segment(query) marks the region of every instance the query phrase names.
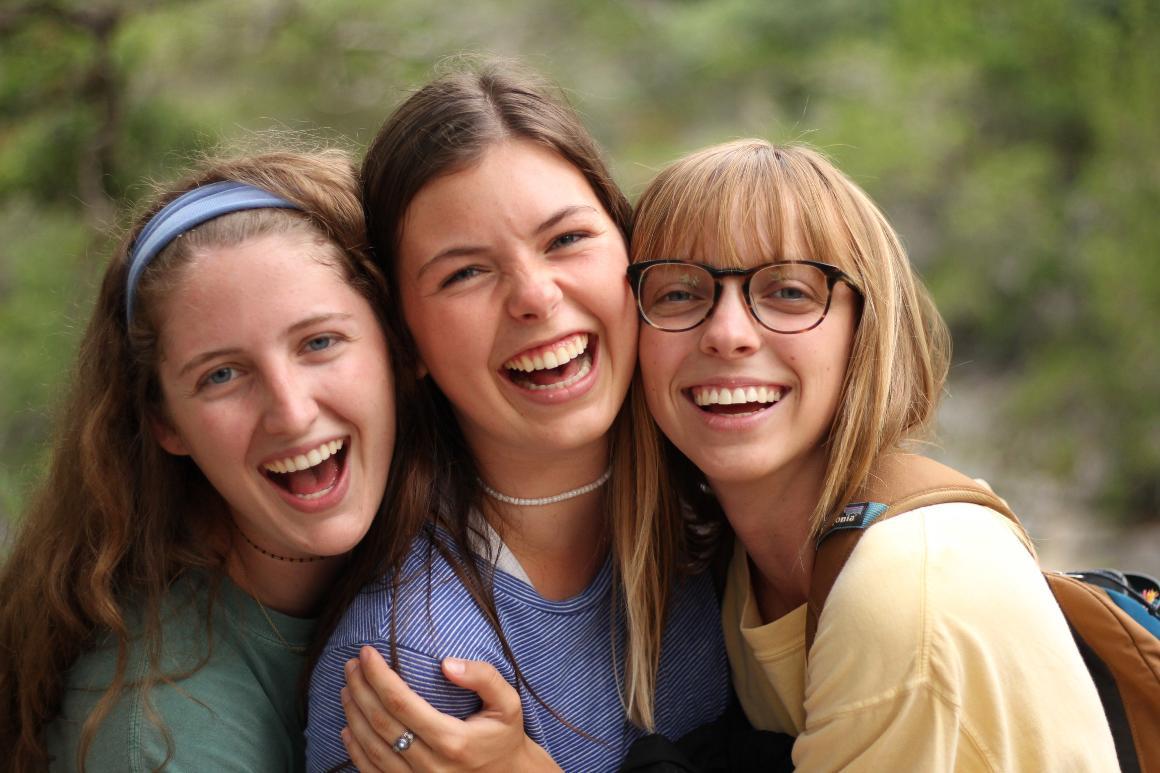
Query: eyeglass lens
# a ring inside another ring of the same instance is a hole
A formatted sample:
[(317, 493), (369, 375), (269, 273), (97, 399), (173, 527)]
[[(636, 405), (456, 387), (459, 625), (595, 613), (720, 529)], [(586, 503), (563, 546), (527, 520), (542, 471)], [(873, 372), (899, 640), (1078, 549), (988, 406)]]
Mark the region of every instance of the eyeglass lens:
[[(750, 277), (748, 285), (748, 300), (751, 310), (762, 324), (777, 332), (801, 332), (813, 326), (824, 316), (829, 301), (830, 287), (826, 274), (817, 267), (802, 263), (781, 263), (763, 267)], [(639, 302), (642, 312), (649, 323), (664, 330), (679, 331), (694, 327), (707, 317), (714, 305), (716, 288), (714, 278), (704, 267), (686, 263), (657, 264), (648, 268), (640, 279)]]

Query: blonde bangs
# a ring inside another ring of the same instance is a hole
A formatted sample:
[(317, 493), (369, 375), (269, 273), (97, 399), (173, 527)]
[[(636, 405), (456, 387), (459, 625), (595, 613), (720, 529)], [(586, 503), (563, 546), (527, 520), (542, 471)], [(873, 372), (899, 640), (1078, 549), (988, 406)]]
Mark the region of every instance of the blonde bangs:
[(809, 259), (834, 265), (847, 274), (860, 296), (859, 319), (839, 407), (826, 442), (827, 470), (810, 524), (815, 530), (826, 515), (849, 500), (864, 483), (879, 455), (923, 434), (931, 422), (946, 376), (950, 342), (945, 325), (911, 266), (897, 234), (868, 195), (818, 151), (801, 145), (781, 146), (747, 138), (695, 152), (664, 169), (640, 198), (631, 249), (632, 262), (664, 258), (703, 261), (727, 267), (745, 267), (776, 260)]
[(631, 250), (632, 262), (665, 258), (701, 261), (724, 267), (742, 267), (799, 256), (796, 247), (790, 243), (798, 229), (794, 217), (799, 208), (783, 178), (785, 172), (777, 162), (778, 150), (763, 140), (740, 140), (695, 153), (667, 167), (648, 187), (638, 203)]

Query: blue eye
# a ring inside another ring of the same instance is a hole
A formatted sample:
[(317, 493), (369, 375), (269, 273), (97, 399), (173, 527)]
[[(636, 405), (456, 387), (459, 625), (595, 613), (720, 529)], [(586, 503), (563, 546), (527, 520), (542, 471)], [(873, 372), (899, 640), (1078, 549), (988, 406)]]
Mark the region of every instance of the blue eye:
[(334, 343), (334, 337), (329, 335), (323, 335), (310, 339), (306, 344), (306, 348), (310, 351), (322, 351), (331, 347)]
[(588, 235), (580, 232), (569, 232), (557, 237), (550, 245), (550, 249), (556, 249), (571, 246), (588, 237)]
[(787, 300), (797, 300), (806, 298), (806, 294), (799, 288), (787, 286), (779, 289), (772, 295)]
[(235, 371), (232, 367), (221, 367), (211, 372), (204, 378), (203, 383), (213, 385), (219, 385), (227, 383), (233, 379)]
[(452, 273), (441, 281), (440, 288), (444, 288), (449, 286), (472, 278), (482, 273), (482, 269), (475, 266), (468, 266)]

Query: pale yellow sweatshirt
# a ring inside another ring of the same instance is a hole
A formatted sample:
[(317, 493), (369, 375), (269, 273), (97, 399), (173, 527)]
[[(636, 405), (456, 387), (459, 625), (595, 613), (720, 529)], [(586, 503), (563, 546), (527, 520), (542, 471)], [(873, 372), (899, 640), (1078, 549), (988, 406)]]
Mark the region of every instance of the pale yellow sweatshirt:
[(1118, 771), (1114, 746), (1097, 692), (1075, 646), (1066, 623), (1033, 558), (1001, 515), (977, 505), (948, 504), (918, 509), (875, 526), (865, 534), (838, 579), (825, 606), (807, 668), (804, 606), (763, 626), (752, 593), (747, 555), (740, 543), (736, 545), (722, 605), (722, 617), (734, 684), (745, 712), (755, 727), (797, 735), (792, 758), (800, 771)]

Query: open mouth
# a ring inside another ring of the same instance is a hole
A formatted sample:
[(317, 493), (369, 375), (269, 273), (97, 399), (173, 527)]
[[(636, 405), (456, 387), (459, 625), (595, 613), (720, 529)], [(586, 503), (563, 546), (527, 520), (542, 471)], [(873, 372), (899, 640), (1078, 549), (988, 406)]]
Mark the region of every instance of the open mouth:
[(591, 371), (596, 346), (596, 338), (586, 333), (579, 333), (568, 336), (553, 343), (525, 351), (505, 362), (502, 371), (515, 385), (533, 391), (546, 391), (566, 388), (576, 383)]
[(272, 483), (300, 499), (311, 500), (320, 498), (332, 491), (341, 478), (348, 452), (347, 437), (323, 443), (308, 452), (263, 464), (263, 473)]
[(717, 387), (703, 386), (693, 387), (687, 390), (689, 397), (702, 411), (718, 415), (749, 415), (768, 409), (781, 400), (786, 390), (780, 387), (762, 385), (741, 387)]

